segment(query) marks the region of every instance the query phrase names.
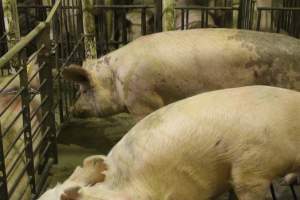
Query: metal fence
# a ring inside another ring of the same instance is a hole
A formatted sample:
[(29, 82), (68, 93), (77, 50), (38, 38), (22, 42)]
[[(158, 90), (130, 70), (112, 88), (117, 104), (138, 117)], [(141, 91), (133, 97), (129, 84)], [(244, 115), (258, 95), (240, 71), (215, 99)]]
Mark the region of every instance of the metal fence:
[[(71, 63), (81, 63), (84, 58), (83, 37), (81, 22), (82, 18), (79, 1), (75, 0), (63, 3), (59, 0), (53, 6), (33, 5), (19, 5), (21, 11), (34, 9), (36, 11), (24, 21), (30, 21), (38, 26), (28, 26), (24, 36), (17, 44), (7, 51), (7, 46), (1, 45), (0, 68), (2, 72), (0, 78), (0, 191), (1, 200), (16, 199), (35, 199), (45, 188), (49, 170), (52, 164), (57, 163), (57, 147), (56, 139), (60, 131), (60, 125), (69, 118), (69, 108), (76, 98), (76, 86), (61, 79), (60, 73), (62, 68)], [(8, 42), (2, 23), (0, 23), (2, 44)], [(41, 18), (45, 21), (40, 22)]]
[[(175, 29), (181, 30), (195, 28), (237, 28), (273, 32), (279, 32), (299, 38), (300, 26), (300, 1), (296, 0), (282, 0), (280, 6), (275, 7), (270, 5), (269, 7), (260, 7), (256, 5), (256, 0), (241, 0), (237, 3), (230, 0), (223, 0), (222, 6), (200, 5), (175, 6)], [(130, 35), (135, 35), (139, 36), (161, 31), (162, 11), (160, 1), (156, 1), (156, 4), (146, 5), (94, 5), (94, 11), (96, 26), (96, 37), (98, 54), (102, 55), (123, 45), (137, 38)], [(133, 19), (129, 19), (133, 11), (137, 16)], [(132, 26), (133, 20), (135, 27)], [(151, 17), (148, 16), (150, 12)], [(110, 20), (112, 24), (110, 25)]]

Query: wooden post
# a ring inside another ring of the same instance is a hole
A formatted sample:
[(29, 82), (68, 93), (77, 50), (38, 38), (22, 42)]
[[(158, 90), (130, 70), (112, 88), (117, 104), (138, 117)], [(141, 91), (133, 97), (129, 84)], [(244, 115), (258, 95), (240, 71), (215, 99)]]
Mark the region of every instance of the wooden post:
[(175, 28), (175, 0), (163, 0), (163, 31), (167, 31), (174, 30)]
[[(15, 0), (2, 0), (3, 9), (4, 17), (5, 29), (7, 36), (8, 49), (12, 48), (20, 39), (20, 35), (19, 20), (17, 8), (17, 1)], [(18, 58), (17, 56), (11, 60), (11, 67), (14, 68), (18, 67)]]
[(83, 20), (83, 25), (85, 37), (85, 55), (86, 59), (93, 59), (97, 58), (96, 44), (96, 40), (95, 21), (94, 16), (92, 12), (93, 10), (93, 0), (82, 0)]

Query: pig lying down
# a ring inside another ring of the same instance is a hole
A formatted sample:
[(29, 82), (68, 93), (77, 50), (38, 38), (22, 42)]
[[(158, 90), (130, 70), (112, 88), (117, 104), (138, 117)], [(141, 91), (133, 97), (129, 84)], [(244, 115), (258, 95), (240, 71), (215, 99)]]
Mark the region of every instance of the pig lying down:
[[(74, 174), (64, 183), (45, 193), (39, 200), (71, 199), (76, 200), (204, 200), (213, 199), (232, 188), (240, 200), (263, 200), (272, 180), (285, 175), (298, 172), (300, 168), (300, 158), (299, 154), (300, 142), (300, 93), (295, 91), (267, 86), (249, 86), (239, 88), (220, 90), (197, 95), (169, 105), (154, 112), (146, 117), (133, 127), (111, 151), (107, 157), (101, 156), (96, 156), (88, 158), (90, 165), (85, 164), (81, 170), (75, 170)], [(99, 170), (90, 169), (92, 162), (94, 167)]]
[(81, 95), (73, 110), (74, 115), (80, 117), (102, 117), (126, 111), (140, 119), (153, 111), (170, 103), (205, 91), (250, 85), (268, 85), (300, 90), (300, 40), (287, 36), (276, 34), (242, 30), (224, 29), (193, 29), (195, 30), (164, 32), (142, 37), (115, 51), (98, 59), (86, 61), (82, 67), (72, 65), (62, 72), (66, 79), (77, 81), (80, 85)]

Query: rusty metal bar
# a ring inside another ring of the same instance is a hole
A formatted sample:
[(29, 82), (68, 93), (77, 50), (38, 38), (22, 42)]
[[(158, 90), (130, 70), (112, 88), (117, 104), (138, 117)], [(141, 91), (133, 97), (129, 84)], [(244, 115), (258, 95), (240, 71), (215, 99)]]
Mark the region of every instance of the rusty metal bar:
[(26, 168), (29, 178), (31, 178), (30, 183), (31, 188), (31, 192), (34, 193), (36, 192), (36, 186), (35, 177), (34, 164), (33, 147), (31, 131), (30, 110), (30, 96), (28, 88), (28, 80), (26, 66), (27, 68), (26, 63), (22, 58), (20, 55), (20, 63), (22, 68), (23, 66), (23, 69), (20, 74), (20, 85), (24, 86), (24, 88), (21, 94), (21, 99), (23, 111), (23, 125), (27, 127), (25, 128), (24, 133), (24, 140), (26, 148), (25, 151), (26, 159), (28, 163), (27, 167)]
[(6, 53), (0, 58), (0, 69), (2, 68), (15, 56), (25, 47), (36, 38), (36, 36), (40, 34), (46, 27), (47, 26), (49, 26), (50, 22), (58, 8), (60, 6), (61, 0), (57, 0), (55, 4), (51, 10), (46, 20), (47, 21), (41, 22), (29, 33), (25, 36), (21, 38), (19, 42), (15, 45)]
[(142, 9), (141, 15), (142, 13), (141, 18), (142, 25), (141, 30), (142, 35), (146, 35), (146, 27), (147, 29), (146, 24), (146, 10), (147, 9), (143, 8)]
[(5, 164), (4, 149), (2, 133), (1, 121), (0, 123), (0, 196), (4, 198), (4, 199), (8, 199), (8, 194), (7, 181), (6, 168)]

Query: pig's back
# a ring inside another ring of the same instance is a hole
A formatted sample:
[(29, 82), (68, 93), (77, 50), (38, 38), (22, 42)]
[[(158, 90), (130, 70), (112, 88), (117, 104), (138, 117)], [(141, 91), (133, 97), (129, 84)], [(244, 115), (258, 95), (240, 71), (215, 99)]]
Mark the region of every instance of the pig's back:
[(142, 37), (122, 48), (118, 50), (115, 54), (118, 60), (115, 64), (118, 76), (123, 83), (125, 92), (132, 91), (137, 93), (141, 91), (154, 91), (161, 96), (166, 105), (176, 100), (200, 93), (201, 92), (225, 88), (238, 87), (248, 85), (269, 85), (300, 90), (299, 83), (300, 73), (300, 41), (294, 38), (288, 36), (277, 34), (242, 30), (222, 29), (194, 29), (186, 31), (174, 31), (154, 34)]
[(206, 178), (215, 183), (220, 179), (225, 180), (229, 174), (230, 164), (242, 158), (246, 149), (258, 151), (261, 160), (269, 160), (270, 153), (277, 155), (277, 159), (286, 159), (290, 162), (298, 151), (294, 148), (300, 145), (300, 94), (294, 91), (264, 86), (249, 86), (249, 87), (221, 90), (198, 95), (169, 105), (149, 115), (140, 122), (114, 147), (109, 156), (114, 160), (125, 161), (118, 164), (130, 163), (132, 170), (143, 170), (151, 168), (152, 173), (156, 169), (168, 171), (179, 168), (193, 169), (191, 173), (201, 180)]

